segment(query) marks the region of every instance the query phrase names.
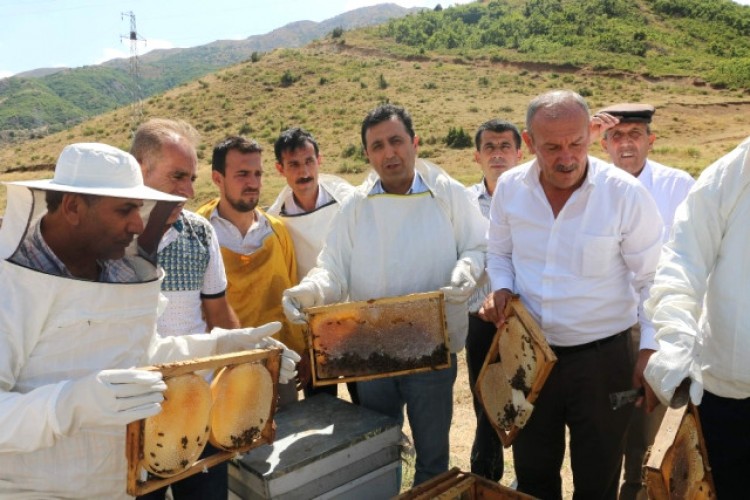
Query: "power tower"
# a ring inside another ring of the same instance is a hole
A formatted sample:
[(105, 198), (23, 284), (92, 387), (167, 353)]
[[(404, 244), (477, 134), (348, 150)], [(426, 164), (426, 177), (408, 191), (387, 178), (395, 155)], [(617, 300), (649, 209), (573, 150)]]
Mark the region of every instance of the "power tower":
[(130, 24), (130, 28), (129, 35), (120, 35), (121, 41), (126, 39), (130, 40), (130, 49), (129, 72), (133, 82), (133, 91), (131, 107), (132, 112), (133, 130), (140, 124), (143, 116), (141, 85), (138, 55), (138, 41), (145, 43), (147, 41), (137, 33), (136, 26), (136, 18), (133, 11), (121, 13), (121, 20), (129, 16)]

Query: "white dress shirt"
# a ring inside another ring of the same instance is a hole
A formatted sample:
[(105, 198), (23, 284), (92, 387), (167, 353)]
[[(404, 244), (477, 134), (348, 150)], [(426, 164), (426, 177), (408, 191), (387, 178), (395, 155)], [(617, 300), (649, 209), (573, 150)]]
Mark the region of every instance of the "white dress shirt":
[(264, 241), (273, 231), (267, 218), (260, 210), (255, 209), (256, 219), (245, 235), (242, 235), (235, 225), (228, 220), (220, 216), (217, 209), (213, 209), (209, 219), (217, 235), (220, 246), (228, 249), (237, 254), (248, 255), (254, 253), (262, 246)]
[(702, 374), (704, 387), (718, 396), (741, 399), (750, 397), (750, 337), (748, 331), (750, 317), (750, 139), (746, 139), (738, 148), (705, 169), (675, 216), (672, 238), (664, 247), (646, 310), (658, 331), (659, 350), (651, 357), (645, 374), (650, 385), (668, 401), (672, 389), (666, 383), (670, 372), (682, 371), (682, 375), (674, 378), (679, 383), (683, 376)]
[[(507, 288), (517, 292), (544, 332), (550, 344), (564, 346), (579, 345), (611, 336), (631, 326), (637, 321), (639, 304), (647, 297), (661, 247), (662, 225), (657, 206), (644, 187), (633, 176), (595, 158), (589, 156), (587, 173), (582, 185), (574, 192), (555, 218), (540, 182), (540, 171), (535, 159), (508, 172), (500, 178), (491, 204), (488, 237), (488, 270), (493, 290)], [(641, 313), (641, 348), (655, 345), (652, 326)]]
[(678, 206), (685, 198), (695, 182), (692, 176), (685, 171), (663, 165), (648, 159), (638, 178), (654, 199), (658, 207), (664, 225), (662, 241), (668, 241), (675, 213)]

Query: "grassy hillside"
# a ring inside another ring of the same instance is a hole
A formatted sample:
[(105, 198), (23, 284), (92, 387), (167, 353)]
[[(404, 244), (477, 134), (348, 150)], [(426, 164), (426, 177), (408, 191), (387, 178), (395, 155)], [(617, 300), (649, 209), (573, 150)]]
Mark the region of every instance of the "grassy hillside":
[[(522, 127), (526, 106), (531, 98), (549, 89), (568, 88), (584, 93), (593, 110), (620, 101), (647, 101), (658, 107), (653, 126), (657, 139), (652, 158), (696, 174), (750, 134), (750, 99), (744, 92), (705, 85), (693, 75), (656, 75), (541, 62), (508, 61), (490, 57), (475, 57), (437, 50), (404, 57), (405, 46), (383, 36), (384, 27), (346, 32), (340, 38), (329, 37), (304, 48), (278, 50), (182, 86), (144, 101), (144, 115), (182, 118), (194, 124), (202, 134), (198, 196), (192, 207), (214, 194), (208, 171), (212, 146), (227, 135), (239, 133), (256, 138), (263, 144), (266, 174), (262, 203), (271, 203), (283, 182), (273, 168), (272, 143), (280, 131), (295, 124), (308, 128), (319, 138), (326, 172), (343, 174), (355, 183), (363, 178), (368, 167), (360, 154), (359, 123), (367, 111), (379, 103), (389, 101), (406, 106), (412, 113), (421, 141), (420, 154), (445, 167), (463, 183), (475, 182), (481, 177), (472, 159), (472, 149), (451, 149), (445, 141), (450, 129), (462, 129), (471, 136), (478, 125), (493, 116), (508, 119)], [(64, 145), (76, 141), (102, 141), (127, 149), (132, 129), (130, 108), (125, 107), (45, 138), (0, 148), (0, 168), (12, 170), (0, 176), (0, 180), (50, 176), (52, 172), (29, 169), (34, 164), (52, 164)], [(591, 152), (602, 155), (598, 145)]]
[(132, 102), (135, 96), (147, 97), (159, 93), (217, 70), (251, 58), (258, 53), (281, 47), (299, 47), (336, 29), (347, 29), (378, 24), (420, 9), (407, 9), (394, 4), (383, 4), (356, 9), (321, 22), (304, 21), (293, 23), (263, 35), (252, 36), (242, 40), (223, 40), (196, 47), (152, 51), (138, 58), (141, 77), (138, 92), (129, 71), (130, 59), (117, 59), (100, 65), (54, 71), (48, 69), (27, 72), (23, 75), (0, 80), (0, 143), (17, 141), (32, 136), (41, 136), (64, 129), (77, 122)]

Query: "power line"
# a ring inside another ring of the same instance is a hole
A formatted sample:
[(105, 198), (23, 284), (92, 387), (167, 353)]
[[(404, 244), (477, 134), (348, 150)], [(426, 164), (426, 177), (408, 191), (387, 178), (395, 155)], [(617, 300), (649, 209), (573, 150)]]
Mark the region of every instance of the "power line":
[(121, 14), (121, 20), (128, 16), (130, 20), (130, 30), (128, 35), (120, 35), (121, 40), (126, 39), (130, 40), (130, 59), (129, 70), (133, 83), (133, 96), (131, 105), (133, 128), (134, 131), (142, 120), (143, 113), (138, 52), (138, 42), (141, 41), (146, 45), (146, 40), (139, 35), (136, 28), (136, 18), (134, 12), (130, 11)]

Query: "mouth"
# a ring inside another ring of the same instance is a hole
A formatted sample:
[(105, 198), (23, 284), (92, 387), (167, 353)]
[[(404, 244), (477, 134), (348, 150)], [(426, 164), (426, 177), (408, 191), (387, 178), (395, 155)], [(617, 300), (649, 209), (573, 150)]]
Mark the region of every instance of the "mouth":
[(314, 179), (311, 177), (307, 177), (303, 178), (297, 179), (295, 183), (299, 185), (300, 185), (313, 182)]
[(577, 166), (575, 165), (566, 166), (564, 165), (558, 165), (556, 166), (555, 167), (555, 171), (560, 173), (567, 174), (574, 172), (577, 168)]
[(242, 195), (257, 195), (259, 194), (259, 190), (255, 189), (247, 189), (249, 190), (244, 190), (242, 193)]

